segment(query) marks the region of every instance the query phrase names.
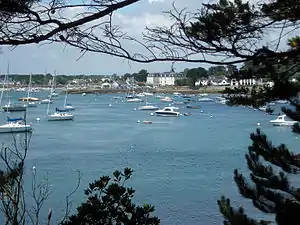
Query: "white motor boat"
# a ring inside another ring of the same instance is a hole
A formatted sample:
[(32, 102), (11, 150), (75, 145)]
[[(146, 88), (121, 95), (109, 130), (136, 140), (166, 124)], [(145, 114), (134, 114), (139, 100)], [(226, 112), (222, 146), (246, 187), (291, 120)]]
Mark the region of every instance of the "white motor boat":
[(180, 112), (176, 111), (178, 110), (178, 107), (174, 107), (168, 106), (170, 107), (164, 107), (163, 109), (155, 111), (156, 115), (161, 116), (180, 116)]
[(274, 125), (275, 126), (292, 126), (297, 123), (297, 121), (289, 120), (287, 116), (285, 115), (281, 115), (279, 116), (274, 120), (270, 120), (270, 123)]
[(160, 98), (160, 101), (163, 102), (173, 102), (173, 99), (170, 97), (167, 96), (165, 97)]
[(213, 99), (205, 97), (201, 97), (203, 98), (199, 98), (198, 101), (199, 102), (213, 102)]
[(159, 107), (151, 105), (143, 105), (145, 106), (141, 106), (137, 109), (140, 110), (158, 110), (159, 108)]
[(26, 107), (37, 107), (38, 103), (37, 105), (37, 102), (28, 102), (26, 105), (25, 103)]
[(49, 99), (44, 99), (40, 101), (40, 104), (52, 104), (53, 102), (53, 100)]
[(141, 93), (137, 94), (136, 93), (136, 97), (145, 97), (145, 94)]
[(68, 120), (72, 120), (74, 119), (74, 115), (69, 113), (61, 112), (54, 112), (54, 113), (47, 115), (47, 120), (50, 121), (59, 121)]
[(0, 133), (15, 133), (28, 132), (32, 132), (32, 125), (30, 124), (24, 124), (22, 119), (21, 118), (19, 119), (8, 119), (8, 122), (5, 124), (4, 125), (0, 125)]
[(147, 96), (153, 96), (155, 94), (147, 92), (143, 92), (144, 95)]
[(75, 110), (75, 107), (70, 104), (66, 104), (64, 107), (64, 109), (70, 111)]
[(126, 102), (143, 102), (143, 100), (139, 98), (131, 98), (126, 100), (128, 101)]

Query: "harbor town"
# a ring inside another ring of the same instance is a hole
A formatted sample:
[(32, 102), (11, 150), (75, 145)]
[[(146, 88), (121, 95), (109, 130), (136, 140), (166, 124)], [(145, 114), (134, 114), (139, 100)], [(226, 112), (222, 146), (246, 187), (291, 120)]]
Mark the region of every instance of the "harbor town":
[(247, 225), (298, 225), (300, 212), (300, 153), (299, 149), (300, 117), (300, 0), (213, 0), (88, 0), (74, 1), (0, 0), (0, 225)]

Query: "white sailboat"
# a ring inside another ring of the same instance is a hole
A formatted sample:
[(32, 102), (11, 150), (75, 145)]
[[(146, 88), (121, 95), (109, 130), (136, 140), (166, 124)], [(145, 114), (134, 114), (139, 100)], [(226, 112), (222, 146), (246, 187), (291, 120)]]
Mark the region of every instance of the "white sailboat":
[(137, 109), (140, 110), (158, 110), (159, 108), (159, 107), (152, 105), (148, 103), (147, 96), (145, 96), (145, 101), (147, 103), (143, 106), (141, 106)]
[(32, 125), (30, 124), (26, 124), (22, 118), (12, 118), (14, 119), (8, 118), (6, 123), (2, 125), (0, 125), (0, 133), (15, 133), (28, 132), (32, 132)]
[[(0, 125), (0, 133), (11, 133), (28, 132), (32, 132), (32, 128), (31, 124), (26, 124), (22, 118), (16, 118), (12, 119), (8, 117), (7, 120), (8, 121), (4, 124)], [(0, 99), (0, 107), (2, 106), (2, 102), (5, 89), (5, 84), (7, 76), (5, 76), (3, 83)]]
[(67, 85), (66, 89), (64, 103), (64, 109), (69, 111), (74, 110), (75, 110), (75, 107), (70, 104), (67, 102), (68, 92), (68, 87)]
[[(56, 110), (54, 113), (50, 113), (50, 104), (49, 102), (47, 109), (47, 113), (46, 113), (47, 115), (46, 116), (48, 121), (59, 121), (72, 120), (74, 119), (74, 115), (70, 113), (66, 112), (60, 112)], [(53, 76), (51, 91), (52, 94), (53, 87), (55, 76)], [(50, 101), (52, 97), (52, 95), (51, 94), (50, 97)]]
[(37, 102), (35, 101), (31, 101), (29, 100), (33, 98), (29, 95), (31, 95), (32, 83), (32, 74), (30, 74), (29, 83), (27, 92), (26, 105), (28, 107), (37, 107)]
[[(26, 111), (26, 106), (20, 104), (16, 104), (10, 101), (12, 100), (9, 99), (7, 104), (3, 105), (2, 107), (3, 111), (9, 112)], [(3, 84), (3, 89), (5, 89), (5, 82), (9, 79), (7, 79), (9, 72), (9, 66), (8, 64), (7, 73), (5, 76), (4, 80), (5, 80)], [(2, 97), (3, 99), (3, 95), (2, 93)], [(1, 102), (2, 104), (2, 99)]]

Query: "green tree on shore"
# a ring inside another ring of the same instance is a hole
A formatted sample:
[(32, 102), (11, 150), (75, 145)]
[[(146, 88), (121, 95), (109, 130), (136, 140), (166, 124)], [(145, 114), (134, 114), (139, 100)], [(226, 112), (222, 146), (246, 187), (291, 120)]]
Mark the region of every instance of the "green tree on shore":
[(208, 74), (207, 75), (207, 70), (205, 68), (199, 67), (197, 68), (190, 69), (189, 71), (188, 71), (186, 76), (190, 81), (191, 86), (194, 87), (196, 82), (202, 78), (203, 80), (203, 78), (207, 78)]

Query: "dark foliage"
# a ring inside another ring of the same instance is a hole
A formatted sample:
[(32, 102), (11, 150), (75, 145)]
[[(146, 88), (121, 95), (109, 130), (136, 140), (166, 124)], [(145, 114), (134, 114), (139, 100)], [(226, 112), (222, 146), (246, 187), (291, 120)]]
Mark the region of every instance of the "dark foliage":
[(135, 205), (132, 201), (135, 191), (131, 188), (126, 187), (125, 184), (130, 178), (133, 171), (126, 167), (123, 172), (117, 171), (113, 172), (113, 178), (106, 176), (104, 176), (90, 184), (88, 189), (84, 190), (88, 200), (77, 208), (77, 214), (70, 216), (67, 221), (62, 223), (64, 225), (110, 225), (114, 224), (119, 225), (123, 224), (126, 225), (156, 225), (160, 223), (159, 218), (149, 215), (154, 212), (154, 207), (150, 205), (139, 206)]

